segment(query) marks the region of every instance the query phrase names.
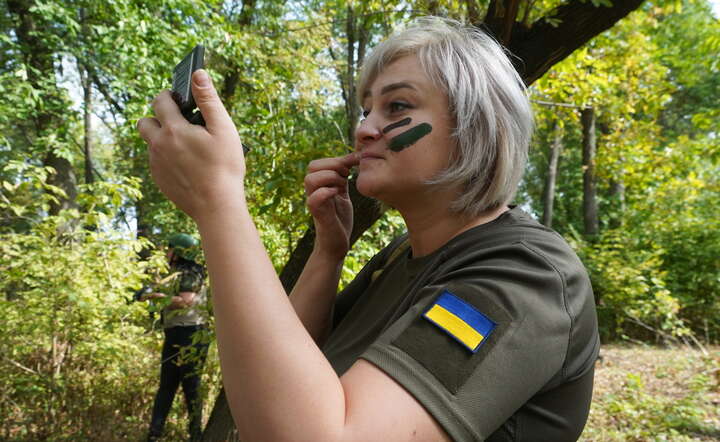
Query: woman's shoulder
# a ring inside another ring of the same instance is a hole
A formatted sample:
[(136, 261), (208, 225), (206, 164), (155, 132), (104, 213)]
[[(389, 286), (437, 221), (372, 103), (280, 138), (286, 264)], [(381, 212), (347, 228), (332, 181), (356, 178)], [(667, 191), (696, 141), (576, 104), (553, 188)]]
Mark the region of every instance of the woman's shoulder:
[(493, 243), (506, 242), (514, 242), (526, 240), (558, 241), (565, 242), (559, 234), (553, 230), (541, 224), (527, 212), (518, 206), (511, 206), (509, 210), (503, 213), (495, 219), (487, 223), (475, 227), (458, 236), (459, 242), (476, 241), (481, 238), (484, 241)]
[(585, 272), (584, 267), (572, 248), (562, 236), (553, 230), (541, 224), (525, 211), (518, 207), (513, 207), (495, 220), (468, 230), (446, 244), (444, 252), (447, 260), (458, 260), (457, 265), (468, 265), (474, 262), (499, 260), (515, 266), (535, 266), (548, 267), (562, 274), (570, 272)]

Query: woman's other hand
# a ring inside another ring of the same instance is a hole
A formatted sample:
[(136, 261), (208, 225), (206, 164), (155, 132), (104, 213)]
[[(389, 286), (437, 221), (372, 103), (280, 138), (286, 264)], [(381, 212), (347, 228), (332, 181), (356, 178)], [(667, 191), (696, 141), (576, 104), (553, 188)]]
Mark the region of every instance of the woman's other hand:
[(206, 123), (205, 127), (191, 124), (184, 118), (169, 91), (163, 91), (153, 100), (154, 118), (143, 118), (137, 122), (138, 131), (149, 147), (150, 169), (154, 180), (163, 193), (179, 208), (196, 220), (200, 217), (214, 213), (238, 202), (244, 202), (244, 187), (245, 163), (240, 137), (205, 70), (197, 70), (192, 76), (192, 93)]
[(350, 243), (350, 236), (353, 224), (352, 204), (348, 192), (348, 178), (352, 167), (358, 164), (358, 158), (356, 152), (341, 157), (327, 158), (312, 161), (308, 167), (308, 172), (304, 181), (308, 208), (313, 217), (316, 231), (315, 251), (335, 260), (342, 260), (347, 253)]

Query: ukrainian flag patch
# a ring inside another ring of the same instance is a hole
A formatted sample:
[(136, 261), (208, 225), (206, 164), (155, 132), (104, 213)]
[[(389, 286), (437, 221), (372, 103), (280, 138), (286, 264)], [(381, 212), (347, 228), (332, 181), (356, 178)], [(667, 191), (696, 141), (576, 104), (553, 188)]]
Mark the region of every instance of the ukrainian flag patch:
[(491, 320), (469, 303), (446, 290), (436, 300), (426, 311), (423, 316), (470, 350), (475, 354), (492, 332), (497, 324)]

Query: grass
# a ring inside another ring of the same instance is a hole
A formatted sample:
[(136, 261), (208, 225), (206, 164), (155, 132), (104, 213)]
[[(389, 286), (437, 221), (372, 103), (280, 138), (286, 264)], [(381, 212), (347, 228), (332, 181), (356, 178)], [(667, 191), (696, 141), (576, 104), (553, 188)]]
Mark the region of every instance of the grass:
[(720, 441), (720, 347), (709, 347), (707, 354), (689, 348), (662, 348), (646, 346), (631, 346), (607, 345), (601, 349), (601, 360), (597, 361), (593, 402), (588, 422), (580, 441), (679, 441)]

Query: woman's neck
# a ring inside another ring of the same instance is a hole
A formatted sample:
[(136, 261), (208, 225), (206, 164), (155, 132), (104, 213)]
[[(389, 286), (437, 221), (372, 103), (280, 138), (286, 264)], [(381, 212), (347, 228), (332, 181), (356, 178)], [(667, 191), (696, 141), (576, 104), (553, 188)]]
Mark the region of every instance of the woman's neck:
[(471, 217), (464, 216), (451, 211), (446, 206), (444, 210), (437, 207), (420, 207), (413, 210), (400, 210), (408, 229), (410, 243), (412, 250), (413, 257), (420, 257), (425, 256), (435, 251), (459, 234), (474, 227), (487, 223), (495, 219), (508, 210), (506, 204), (499, 207), (485, 212), (477, 216)]

